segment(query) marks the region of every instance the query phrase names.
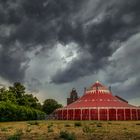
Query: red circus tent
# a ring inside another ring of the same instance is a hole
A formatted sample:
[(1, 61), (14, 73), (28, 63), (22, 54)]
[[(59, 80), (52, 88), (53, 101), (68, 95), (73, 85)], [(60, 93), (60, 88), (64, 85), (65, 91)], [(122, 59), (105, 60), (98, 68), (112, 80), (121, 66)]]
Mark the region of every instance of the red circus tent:
[(55, 112), (56, 118), (60, 120), (140, 120), (140, 108), (132, 105), (128, 104), (128, 102), (121, 98), (117, 96), (113, 96), (111, 91), (105, 86), (101, 84), (101, 83), (97, 81), (88, 89), (86, 89), (84, 95), (76, 101), (62, 108), (57, 109)]

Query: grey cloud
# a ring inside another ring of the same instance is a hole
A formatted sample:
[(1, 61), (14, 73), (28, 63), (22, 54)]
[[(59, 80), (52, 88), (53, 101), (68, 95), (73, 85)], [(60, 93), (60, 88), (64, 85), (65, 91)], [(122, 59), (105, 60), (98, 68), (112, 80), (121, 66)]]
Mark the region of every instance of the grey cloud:
[(26, 82), (26, 86), (27, 86), (29, 91), (36, 93), (38, 93), (40, 90), (42, 86), (42, 83), (40, 82), (41, 81), (35, 78), (31, 78), (33, 79), (29, 79), (31, 80)]
[(22, 81), (24, 78), (24, 72), (28, 66), (25, 62), (28, 62), (28, 59), (25, 57), (24, 52), (23, 50), (18, 47), (14, 47), (13, 51), (12, 49), (9, 49), (5, 50), (7, 49), (2, 49), (0, 53), (0, 75), (5, 78), (9, 80), (10, 81)]
[(140, 44), (139, 38), (140, 40), (140, 34), (137, 34), (128, 39), (128, 41), (123, 44), (122, 45), (110, 58), (110, 65), (107, 67), (106, 72), (107, 70), (106, 75), (107, 73), (106, 80), (110, 83), (111, 83), (115, 92), (127, 98), (127, 99), (139, 97), (140, 83), (140, 75), (139, 71), (140, 67), (139, 63), (140, 55), (139, 56), (140, 48), (139, 46)]
[(139, 38), (140, 40), (140, 34), (139, 34), (132, 36), (128, 41), (123, 44), (122, 45), (110, 58), (110, 62), (111, 62), (108, 70), (109, 74), (108, 78), (112, 83), (116, 82), (120, 82), (120, 81), (124, 82), (126, 80), (130, 77), (137, 76), (139, 75), (139, 70), (140, 68), (139, 61), (138, 61), (140, 56), (139, 55), (140, 49), (139, 44), (140, 46)]
[[(80, 56), (80, 58), (74, 60), (70, 63), (66, 69), (62, 70), (60, 69), (52, 78), (52, 82), (59, 84), (60, 83), (70, 82), (75, 80), (81, 77), (95, 73), (99, 70), (104, 68), (109, 63), (108, 59), (116, 49), (120, 47), (119, 45), (113, 49), (110, 45), (115, 41), (125, 42), (130, 36), (135, 34), (139, 32), (140, 14), (139, 6), (140, 2), (139, 0), (131, 1), (123, 0), (125, 1), (118, 0), (108, 1), (100, 0), (98, 3), (97, 0), (92, 1), (90, 0), (73, 0), (69, 1), (63, 0), (17, 0), (13, 1), (9, 0), (0, 0), (0, 26), (6, 25), (9, 29), (9, 35), (5, 36), (0, 36), (0, 43), (3, 48), (0, 52), (0, 66), (1, 68), (0, 73), (2, 77), (12, 81), (20, 80), (20, 81), (24, 80), (26, 71), (29, 66), (28, 63), (31, 60), (27, 57), (26, 53), (35, 50), (39, 46), (43, 47), (36, 53), (38, 54), (45, 50), (51, 49), (59, 42), (62, 44), (69, 44), (70, 42), (74, 42), (79, 45), (80, 50), (84, 56)], [(15, 46), (16, 42), (19, 42), (20, 46), (19, 50), (21, 57), (17, 56), (17, 46)], [(99, 22), (94, 22), (94, 19), (100, 15), (102, 15)], [(86, 57), (86, 51), (91, 57)], [(16, 50), (11, 53), (10, 50)]]
[[(91, 54), (92, 58), (90, 56), (90, 59), (85, 59), (83, 56), (79, 59), (75, 61), (65, 70), (60, 70), (55, 76), (54, 74), (53, 81), (56, 83), (60, 83), (69, 82), (77, 79), (80, 77), (95, 73), (96, 72), (100, 69), (102, 69), (109, 63), (108, 59), (116, 49), (120, 47), (119, 45), (120, 43), (125, 41), (132, 35), (138, 32), (139, 32), (139, 26), (140, 20), (138, 19), (139, 15), (138, 5), (139, 1), (131, 2), (124, 1), (122, 2), (118, 1), (118, 3), (115, 2), (108, 5), (105, 5), (107, 9), (104, 9), (104, 16), (101, 21), (102, 22), (96, 23), (94, 23), (90, 25), (85, 28), (86, 32), (83, 33), (85, 33), (83, 37), (82, 35), (83, 43), (81, 47), (82, 51), (87, 51)], [(126, 19), (129, 15), (133, 18), (133, 22), (127, 22), (123, 20), (123, 16), (127, 15)], [(115, 41), (119, 41), (120, 42), (117, 47), (113, 48), (109, 46)], [(72, 39), (76, 40), (76, 37)], [(67, 35), (68, 36), (72, 34)]]

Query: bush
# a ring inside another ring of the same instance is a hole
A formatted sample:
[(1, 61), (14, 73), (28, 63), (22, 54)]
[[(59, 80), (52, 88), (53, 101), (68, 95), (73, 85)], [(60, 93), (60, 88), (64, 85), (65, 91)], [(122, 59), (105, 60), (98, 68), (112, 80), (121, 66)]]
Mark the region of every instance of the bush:
[(96, 127), (97, 126), (98, 127), (102, 127), (102, 123), (97, 123)]
[(55, 131), (51, 128), (48, 128), (48, 134), (49, 132), (53, 132)]
[(20, 136), (19, 136), (15, 134), (11, 136), (6, 140), (20, 140), (21, 139)]
[(31, 132), (31, 128), (29, 126), (26, 130), (26, 132), (29, 132), (27, 133)]
[(39, 122), (37, 121), (28, 121), (27, 123), (31, 125), (39, 125)]
[(48, 128), (51, 128), (53, 125), (53, 123), (52, 123), (48, 125)]
[(94, 125), (96, 123), (93, 122), (91, 123), (90, 124), (90, 125)]
[(4, 127), (5, 128), (1, 128), (1, 131), (8, 131), (8, 129)]
[(75, 127), (79, 126), (78, 127), (82, 126), (81, 122), (75, 122), (74, 126), (75, 124)]
[(76, 140), (75, 134), (74, 133), (70, 133), (66, 131), (62, 131), (61, 130), (60, 135), (59, 137), (64, 139), (65, 140)]
[(89, 128), (91, 127), (86, 126), (84, 127), (82, 128), (84, 129), (82, 129), (84, 133), (92, 133), (93, 131), (93, 129)]
[(13, 104), (9, 102), (6, 102), (0, 101), (0, 121), (23, 121), (30, 120), (45, 119), (45, 115), (46, 115), (45, 113), (39, 110), (36, 110), (36, 109), (24, 106), (21, 106)]
[(136, 125), (140, 125), (140, 123), (136, 123)]
[(111, 125), (113, 123), (109, 122), (107, 123)]
[(65, 127), (71, 127), (71, 125), (69, 124), (65, 124)]
[(48, 125), (48, 132), (53, 132), (55, 130), (52, 129), (53, 125), (53, 123), (52, 123)]
[(23, 133), (22, 130), (17, 130), (17, 132), (13, 135), (9, 136), (7, 140), (20, 140)]

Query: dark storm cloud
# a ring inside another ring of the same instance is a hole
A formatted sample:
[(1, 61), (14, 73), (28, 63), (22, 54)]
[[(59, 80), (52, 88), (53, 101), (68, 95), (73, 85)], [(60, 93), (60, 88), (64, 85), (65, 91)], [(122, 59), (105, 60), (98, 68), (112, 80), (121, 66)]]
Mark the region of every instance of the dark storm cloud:
[[(112, 48), (110, 46), (113, 41), (119, 41), (120, 43), (128, 39), (130, 36), (140, 31), (140, 12), (139, 7), (140, 1), (136, 1), (131, 2), (125, 1), (122, 2), (117, 5), (114, 5), (117, 3), (112, 3), (112, 4), (106, 7), (105, 14), (102, 20), (98, 23), (93, 24), (89, 25), (90, 26), (85, 29), (86, 33), (83, 39), (85, 43), (81, 47), (82, 49), (87, 51), (88, 50), (92, 56), (90, 59), (86, 59), (83, 57), (79, 60), (72, 63), (70, 67), (68, 67), (65, 71), (61, 71), (61, 70), (53, 77), (53, 81), (56, 83), (62, 83), (71, 81), (76, 79), (79, 77), (87, 75), (95, 72), (103, 68), (107, 63), (108, 65), (108, 57), (112, 55), (112, 54), (115, 50)], [(115, 49), (119, 48), (119, 44)], [(88, 44), (88, 47), (84, 47), (87, 46)]]
[(139, 63), (140, 55), (139, 56), (140, 48), (140, 33), (137, 34), (129, 38), (127, 42), (124, 44), (111, 56), (110, 61), (111, 62), (106, 71), (106, 81), (107, 81), (114, 86), (112, 88), (114, 91), (115, 92), (121, 96), (123, 96), (128, 99), (139, 97), (140, 83), (140, 75), (139, 71), (140, 67)]
[[(24, 79), (25, 71), (27, 67), (22, 67), (22, 63), (23, 63), (27, 64), (29, 60), (26, 56), (26, 52), (29, 51), (36, 49), (37, 45), (41, 45), (46, 47), (51, 46), (46, 44), (50, 44), (53, 40), (56, 41), (57, 39), (57, 33), (59, 32), (59, 28), (62, 28), (63, 20), (72, 13), (77, 10), (79, 3), (79, 1), (74, 2), (74, 1), (67, 2), (63, 0), (59, 1), (53, 0), (52, 1), (48, 0), (29, 0), (31, 1), (25, 0), (1, 0), (0, 3), (0, 23), (1, 27), (0, 32), (0, 40), (1, 48), (2, 48), (0, 52), (0, 74), (2, 77), (7, 79), (11, 81), (22, 80)], [(21, 50), (22, 50), (21, 55), (22, 56), (16, 56), (16, 52), (15, 50), (19, 50), (18, 49), (16, 45), (16, 42), (19, 42)]]
[[(80, 48), (79, 51), (83, 52), (88, 52), (91, 57), (87, 58), (85, 53), (84, 56), (79, 59), (74, 60), (65, 70), (61, 70), (56, 73), (52, 78), (52, 82), (56, 83), (60, 83), (69, 82), (77, 79), (82, 76), (88, 75), (96, 72), (107, 64), (108, 64), (108, 58), (117, 48), (113, 49), (110, 45), (113, 41), (124, 41), (134, 34), (139, 31), (140, 19), (140, 12), (139, 8), (140, 2), (139, 0), (129, 1), (125, 0), (116, 2), (117, 1), (110, 1), (100, 0), (97, 5), (98, 9), (98, 13), (102, 14), (101, 20), (97, 22), (91, 22), (99, 15), (91, 16), (97, 11), (91, 10), (97, 2), (96, 0), (92, 2), (91, 0), (72, 0), (68, 1), (64, 0), (0, 0), (0, 24), (4, 29), (3, 33), (0, 29), (0, 43), (2, 47), (0, 51), (0, 75), (5, 78), (11, 81), (22, 80), (24, 79), (25, 72), (28, 66), (29, 59), (27, 58), (26, 53), (27, 51), (31, 51), (35, 49), (40, 45), (42, 46), (41, 52), (45, 49), (50, 49), (54, 46), (50, 44), (59, 42), (63, 44), (67, 44), (71, 42), (77, 43)], [(83, 10), (87, 11), (91, 11), (94, 13), (90, 13), (89, 17), (85, 17)], [(91, 3), (90, 9), (84, 9), (88, 3)], [(17, 49), (21, 56), (16, 55)], [(17, 48), (16, 42), (20, 44)]]
[(18, 48), (14, 48), (14, 50), (10, 49), (6, 50), (7, 49), (2, 49), (0, 52), (0, 75), (5, 78), (11, 81), (22, 81), (24, 78), (24, 72), (28, 66), (27, 64), (28, 60), (29, 59), (25, 58), (23, 50), (21, 50), (21, 49), (17, 47)]

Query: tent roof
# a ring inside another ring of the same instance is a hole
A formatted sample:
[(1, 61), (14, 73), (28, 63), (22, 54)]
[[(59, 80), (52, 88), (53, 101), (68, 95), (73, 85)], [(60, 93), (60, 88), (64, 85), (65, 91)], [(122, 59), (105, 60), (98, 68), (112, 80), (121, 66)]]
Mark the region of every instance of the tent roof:
[(133, 106), (114, 96), (112, 94), (107, 87), (106, 87), (99, 82), (97, 80), (90, 88), (86, 90), (83, 96), (76, 101), (70, 104), (63, 108), (86, 108), (90, 107), (88, 108), (97, 107), (112, 107), (131, 108), (131, 107), (133, 108), (136, 106)]

